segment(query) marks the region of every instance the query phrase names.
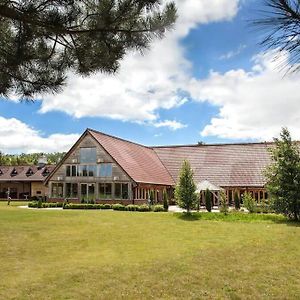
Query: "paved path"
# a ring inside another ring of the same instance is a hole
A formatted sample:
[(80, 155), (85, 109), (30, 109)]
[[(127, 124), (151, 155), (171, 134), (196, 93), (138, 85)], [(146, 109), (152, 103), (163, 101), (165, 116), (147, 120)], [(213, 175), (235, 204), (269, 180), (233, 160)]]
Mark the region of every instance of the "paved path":
[[(169, 207), (169, 212), (182, 212), (187, 211), (183, 209), (178, 206), (174, 205), (170, 206)], [(212, 212), (219, 212), (219, 209), (215, 207), (215, 208), (212, 209)], [(206, 209), (202, 207), (200, 210), (200, 212), (206, 212)], [(192, 212), (197, 212), (197, 210), (192, 210)]]

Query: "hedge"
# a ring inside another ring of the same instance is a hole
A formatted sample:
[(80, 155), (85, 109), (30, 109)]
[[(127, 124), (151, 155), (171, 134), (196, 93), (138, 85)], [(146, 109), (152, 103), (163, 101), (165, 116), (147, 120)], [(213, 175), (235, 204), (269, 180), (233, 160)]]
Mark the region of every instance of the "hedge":
[[(145, 204), (141, 205), (131, 205), (125, 206), (121, 204), (89, 204), (83, 203), (79, 204), (69, 203), (62, 203), (56, 202), (58, 203), (40, 203), (40, 207), (43, 208), (51, 208), (62, 207), (65, 209), (78, 209), (99, 210), (112, 209), (116, 211), (128, 211), (149, 212), (151, 211), (156, 212), (161, 212), (165, 211), (163, 205), (155, 205), (151, 207)], [(39, 202), (35, 201), (28, 203), (28, 207), (33, 208), (39, 208)]]

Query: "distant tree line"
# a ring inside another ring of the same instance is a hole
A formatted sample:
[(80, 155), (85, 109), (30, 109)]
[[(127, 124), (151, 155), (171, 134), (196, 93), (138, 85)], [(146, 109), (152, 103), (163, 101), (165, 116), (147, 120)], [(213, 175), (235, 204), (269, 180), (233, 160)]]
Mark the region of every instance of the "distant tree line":
[(45, 153), (39, 153), (23, 154), (25, 153), (19, 154), (5, 154), (0, 151), (0, 165), (12, 166), (13, 165), (37, 165), (38, 163), (39, 158), (43, 156), (46, 156), (48, 165), (49, 164), (56, 164), (62, 159), (65, 154), (65, 152)]

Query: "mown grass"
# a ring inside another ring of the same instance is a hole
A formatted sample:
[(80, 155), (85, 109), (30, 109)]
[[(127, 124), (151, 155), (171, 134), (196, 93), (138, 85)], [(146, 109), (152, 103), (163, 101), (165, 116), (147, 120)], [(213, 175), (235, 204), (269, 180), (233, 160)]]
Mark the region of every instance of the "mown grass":
[(252, 215), (249, 221), (249, 215), (229, 215), (201, 213), (188, 217), (182, 214), (97, 211), (30, 210), (17, 208), (14, 203), (10, 206), (0, 202), (0, 268), (1, 272), (0, 289), (0, 299), (300, 299), (300, 228), (297, 224), (286, 222), (283, 217), (275, 216)]

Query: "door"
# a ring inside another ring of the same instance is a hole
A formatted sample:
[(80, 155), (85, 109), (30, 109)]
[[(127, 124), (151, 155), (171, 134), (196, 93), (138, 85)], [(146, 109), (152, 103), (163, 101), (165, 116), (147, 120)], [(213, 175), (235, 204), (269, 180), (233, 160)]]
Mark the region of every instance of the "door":
[(81, 186), (81, 202), (88, 203), (94, 202), (95, 200), (95, 184), (93, 183), (85, 184), (87, 183), (82, 183)]

